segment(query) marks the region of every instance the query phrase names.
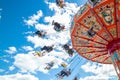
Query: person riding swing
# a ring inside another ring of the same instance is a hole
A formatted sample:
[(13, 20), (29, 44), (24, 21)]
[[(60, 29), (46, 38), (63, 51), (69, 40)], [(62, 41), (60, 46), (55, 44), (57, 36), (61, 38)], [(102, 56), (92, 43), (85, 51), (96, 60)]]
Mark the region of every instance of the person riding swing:
[(60, 25), (58, 22), (54, 22), (54, 19), (52, 22), (52, 25), (54, 25), (54, 30), (58, 32), (59, 32), (65, 29), (65, 26), (64, 25)]

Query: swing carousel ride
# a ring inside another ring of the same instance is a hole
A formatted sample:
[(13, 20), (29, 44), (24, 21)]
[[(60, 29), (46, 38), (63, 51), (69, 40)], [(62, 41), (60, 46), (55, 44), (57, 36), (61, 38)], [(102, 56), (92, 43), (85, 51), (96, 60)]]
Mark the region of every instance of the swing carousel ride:
[(79, 9), (79, 10), (74, 17), (72, 24), (71, 36), (73, 48), (82, 56), (87, 59), (92, 61), (95, 62), (106, 64), (113, 64), (114, 67), (119, 79), (120, 79), (120, 0), (88, 0), (88, 2)]

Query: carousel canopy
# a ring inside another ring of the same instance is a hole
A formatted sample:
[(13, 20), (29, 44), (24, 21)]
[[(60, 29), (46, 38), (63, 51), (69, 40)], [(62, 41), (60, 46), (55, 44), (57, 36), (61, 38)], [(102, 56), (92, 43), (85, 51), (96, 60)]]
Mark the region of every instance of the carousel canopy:
[(72, 24), (71, 36), (73, 47), (80, 55), (88, 59), (89, 60), (96, 62), (107, 64), (111, 64), (112, 63), (110, 58), (109, 54), (117, 50), (119, 54), (120, 52), (120, 17), (120, 0), (88, 0), (88, 2), (80, 8), (74, 17)]

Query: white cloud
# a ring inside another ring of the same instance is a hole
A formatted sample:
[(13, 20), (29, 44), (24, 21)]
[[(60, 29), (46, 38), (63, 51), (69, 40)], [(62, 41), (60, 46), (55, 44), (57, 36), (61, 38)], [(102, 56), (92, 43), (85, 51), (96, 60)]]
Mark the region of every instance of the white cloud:
[[(52, 61), (55, 61), (55, 66), (54, 64), (53, 68), (58, 68), (58, 65), (61, 64), (59, 63), (63, 61), (59, 58), (56, 58), (53, 53), (53, 55), (48, 55), (52, 53), (52, 52), (48, 54), (46, 54), (46, 55), (42, 57), (35, 56), (31, 53), (33, 52), (29, 52), (28, 54), (18, 54), (13, 58), (15, 59), (14, 66), (18, 67), (20, 70), (20, 72), (27, 72), (36, 73), (36, 71), (40, 71), (46, 73), (49, 71), (44, 69), (47, 65), (45, 64), (48, 63)], [(63, 56), (62, 54), (61, 56)]]
[[(37, 36), (27, 36), (27, 41), (31, 42), (33, 43), (35, 48), (38, 47), (43, 47), (45, 45), (52, 45), (54, 44), (57, 49), (61, 50), (61, 52), (58, 52), (54, 50), (46, 55), (42, 57), (38, 57), (34, 56), (33, 55), (29, 53), (30, 54), (19, 54), (15, 56), (15, 60), (14, 65), (21, 69), (22, 72), (32, 72), (34, 73), (37, 69), (37, 71), (41, 71), (45, 73), (49, 72), (44, 69), (46, 65), (46, 63), (48, 63), (53, 60), (56, 60), (57, 61), (56, 65), (53, 66), (53, 68), (58, 68), (58, 64), (59, 66), (63, 60), (61, 59), (65, 59), (69, 58), (68, 54), (65, 52), (62, 51), (64, 50), (60, 48), (62, 47), (58, 45), (62, 44), (66, 44), (70, 39), (70, 26), (71, 20), (73, 16), (77, 10), (78, 9), (76, 5), (76, 4), (71, 3), (66, 5), (69, 5), (67, 6), (66, 6), (64, 10), (63, 9), (59, 9), (58, 6), (57, 7), (55, 3), (53, 3), (47, 2), (48, 5), (49, 3), (49, 8), (51, 11), (55, 11), (55, 15), (51, 16), (48, 16), (44, 17), (44, 22), (45, 22), (49, 23), (47, 25), (45, 24), (40, 24), (35, 18), (35, 20), (31, 18), (28, 18), (30, 19), (25, 21), (28, 25), (32, 26), (34, 25), (37, 30), (43, 30), (47, 32), (46, 37), (44, 38), (40, 38)], [(61, 24), (67, 26), (64, 28), (66, 28), (65, 30), (59, 33), (60, 32), (56, 32), (53, 28), (53, 24), (52, 26), (51, 24), (53, 20)], [(37, 13), (36, 17), (38, 15)], [(30, 16), (33, 17), (35, 16)]]
[(5, 71), (6, 70), (0, 69), (0, 73)]
[(9, 63), (11, 61), (4, 59), (3, 61), (7, 63)]
[(31, 31), (26, 31), (28, 32), (23, 32), (23, 34), (33, 34), (35, 32)]
[[(36, 68), (37, 70), (37, 64), (34, 59), (36, 58), (31, 54), (26, 55), (28, 54), (18, 54), (14, 57), (15, 59), (14, 65), (22, 70), (20, 71), (23, 72), (28, 72), (26, 71), (30, 72), (34, 72), (35, 70)], [(36, 59), (38, 59), (37, 57)]]
[(12, 54), (18, 51), (17, 50), (14, 46), (11, 46), (11, 48), (10, 46), (8, 50), (6, 50), (4, 51), (10, 54)]
[(77, 7), (77, 5), (73, 3), (66, 3), (66, 7), (65, 5), (64, 9), (57, 8), (59, 7), (54, 3), (50, 3), (49, 1), (48, 5), (49, 3), (49, 10), (50, 8), (53, 12), (54, 9), (55, 13), (52, 17), (50, 16), (46, 16), (45, 18), (45, 22), (52, 22), (50, 21), (54, 20), (67, 26), (67, 27), (71, 27), (69, 25), (71, 20), (76, 12), (78, 11), (79, 7)]
[(34, 49), (30, 46), (23, 46), (22, 48), (27, 51), (32, 51)]
[(47, 45), (51, 45), (55, 43), (53, 41), (49, 39), (50, 40), (40, 38), (37, 36), (31, 37), (33, 36), (29, 36), (28, 35), (27, 40), (31, 42), (36, 46), (34, 46), (35, 48), (40, 46)]
[(39, 80), (39, 79), (32, 75), (28, 74), (24, 74), (16, 73), (18, 74), (14, 74), (8, 75), (0, 76), (0, 80)]
[[(35, 46), (33, 47), (39, 47), (45, 45), (59, 44), (63, 44), (67, 43), (70, 39), (70, 27), (71, 21), (75, 13), (77, 12), (78, 8), (76, 4), (70, 3), (66, 3), (66, 7), (65, 5), (64, 9), (62, 9), (58, 8), (58, 7), (55, 3), (47, 2), (45, 2), (49, 5), (49, 9), (52, 11), (55, 11), (55, 14), (52, 16), (48, 16), (44, 17), (44, 22), (48, 22), (49, 24), (47, 25), (38, 23), (38, 22), (32, 24), (34, 24), (36, 29), (39, 30), (43, 30), (47, 32), (46, 36), (47, 38), (48, 39), (44, 38), (40, 38), (36, 36), (27, 36), (27, 40), (30, 42), (32, 42)], [(59, 33), (60, 32), (56, 32), (53, 28), (53, 24), (52, 26), (51, 24), (53, 20), (63, 25), (65, 25), (65, 30)], [(35, 20), (30, 18), (28, 21), (30, 21), (35, 22), (33, 21)], [(27, 23), (27, 24), (29, 25), (29, 23)], [(32, 16), (31, 17), (35, 17), (33, 16)], [(27, 19), (26, 21), (27, 22)]]
[[(44, 17), (44, 22), (46, 22), (49, 24), (45, 25), (47, 24), (42, 24), (38, 22), (38, 17), (37, 19), (33, 19), (34, 15), (29, 18), (29, 20), (23, 20), (25, 21), (27, 25), (33, 26), (34, 24), (34, 27), (38, 30), (43, 30), (47, 32), (46, 37), (44, 38), (40, 38), (37, 36), (27, 36), (27, 41), (28, 41), (34, 44), (34, 48), (41, 47), (43, 47), (45, 45), (52, 45), (54, 44), (57, 49), (61, 51), (62, 52), (58, 52), (54, 50), (46, 55), (42, 57), (41, 58), (37, 57), (34, 56), (29, 53), (30, 54), (19, 54), (15, 56), (15, 60), (14, 65), (21, 69), (22, 72), (33, 72), (33, 74), (36, 70), (41, 71), (45, 73), (49, 72), (45, 70), (44, 71), (44, 67), (47, 65), (44, 63), (47, 63), (53, 60), (56, 60), (57, 62), (55, 66), (52, 68), (58, 68), (58, 64), (59, 66), (63, 60), (61, 59), (65, 59), (69, 58), (69, 55), (61, 49), (61, 46), (58, 46), (62, 44), (62, 45), (67, 43), (70, 39), (70, 27), (71, 21), (75, 13), (77, 12), (78, 8), (76, 4), (70, 3), (66, 3), (67, 6), (64, 7), (64, 9), (57, 8), (59, 7), (54, 3), (48, 2), (46, 2), (49, 6), (49, 8), (50, 10), (55, 12), (56, 13), (52, 16), (48, 16)], [(65, 25), (65, 30), (64, 30), (60, 32), (56, 32), (53, 28), (52, 21), (54, 20), (56, 22), (61, 23), (59, 24)], [(35, 15), (38, 16), (38, 14)], [(40, 17), (39, 18), (40, 20)]]
[(33, 25), (38, 23), (38, 21), (43, 15), (42, 11), (40, 10), (36, 12), (38, 13), (37, 14), (33, 14), (35, 15), (29, 17), (29, 20), (24, 20), (25, 23), (29, 26), (33, 26)]
[(15, 67), (14, 66), (10, 66), (9, 69), (11, 71), (15, 69)]
[(95, 76), (91, 75), (92, 76), (87, 76), (84, 78), (80, 78), (80, 80), (109, 80), (109, 79), (113, 77), (111, 76), (117, 76), (115, 71), (113, 65), (105, 64), (99, 64), (99, 66), (98, 66), (94, 64), (92, 64), (88, 62), (89, 63), (85, 63), (87, 64), (81, 66), (82, 69), (86, 72), (90, 72), (94, 74), (95, 74)]
[[(53, 56), (55, 56), (61, 59), (68, 59), (69, 57), (69, 55), (65, 52), (64, 51), (60, 52), (53, 51), (49, 53), (48, 54), (48, 55)], [(59, 62), (58, 61), (58, 63), (59, 63)]]
[(54, 45), (52, 44), (56, 45), (61, 44), (65, 44), (69, 41), (70, 37), (70, 32), (69, 31), (65, 31), (60, 33), (55, 32), (54, 35), (52, 32), (51, 35), (49, 35), (45, 36), (49, 38), (48, 39), (42, 38), (37, 37), (39, 36), (27, 36), (27, 40), (30, 42), (32, 42), (35, 46), (33, 47), (38, 47), (46, 45), (48, 46), (49, 45)]

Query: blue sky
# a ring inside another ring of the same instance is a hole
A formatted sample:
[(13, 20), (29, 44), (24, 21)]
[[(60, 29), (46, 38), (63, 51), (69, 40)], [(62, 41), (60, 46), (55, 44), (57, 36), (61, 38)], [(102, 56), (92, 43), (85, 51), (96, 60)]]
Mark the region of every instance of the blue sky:
[[(91, 80), (89, 79), (95, 80), (99, 79), (99, 77), (106, 80), (117, 80), (113, 66), (109, 65), (105, 65), (96, 63), (93, 63), (81, 57), (75, 52), (73, 57), (69, 57), (67, 53), (61, 48), (61, 45), (65, 45), (63, 44), (68, 43), (71, 45), (70, 34), (70, 24), (73, 17), (75, 13), (76, 13), (80, 6), (86, 2), (86, 0), (65, 0), (65, 2), (66, 6), (62, 9), (61, 9), (57, 6), (56, 5), (54, 0), (0, 0), (0, 33), (1, 31), (0, 38), (0, 80), (58, 80), (55, 75), (61, 71), (64, 68), (60, 66), (61, 62), (69, 63), (67, 68), (69, 69), (69, 68), (73, 70), (71, 75), (69, 77), (65, 77), (64, 80), (74, 80), (72, 79), (76, 76), (80, 76), (79, 77), (80, 80)], [(55, 48), (52, 52), (48, 53), (47, 52), (45, 56), (42, 57), (34, 56), (31, 54), (36, 51), (40, 51), (40, 48), (44, 46), (45, 45), (53, 45), (51, 44), (55, 44)], [(52, 24), (51, 26), (52, 20), (54, 20), (66, 26), (66, 30), (62, 32), (58, 33), (54, 31)], [(40, 38), (36, 35), (31, 34), (36, 31), (38, 30), (43, 30), (47, 32), (47, 34), (45, 38)], [(45, 65), (46, 67), (46, 63), (48, 63), (54, 60), (55, 61), (55, 65), (53, 66), (51, 70), (44, 70)], [(77, 55), (77, 58), (75, 58), (75, 55)], [(69, 61), (72, 60), (72, 62)], [(108, 67), (107, 69), (105, 68)]]

